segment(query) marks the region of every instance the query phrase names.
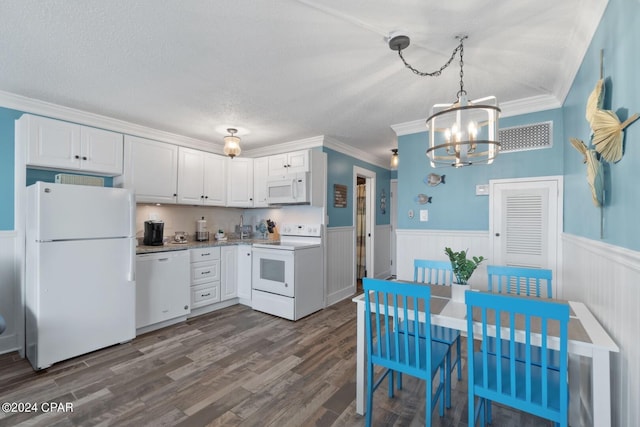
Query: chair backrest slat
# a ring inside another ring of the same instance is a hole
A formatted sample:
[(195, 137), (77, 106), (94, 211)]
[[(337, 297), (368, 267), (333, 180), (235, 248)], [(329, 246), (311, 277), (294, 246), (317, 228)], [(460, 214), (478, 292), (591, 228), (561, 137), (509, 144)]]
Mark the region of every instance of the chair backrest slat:
[(453, 272), (451, 264), (449, 261), (440, 261), (420, 259), (414, 259), (414, 275), (413, 282), (427, 283), (437, 285), (451, 285), (453, 281)]
[[(544, 299), (535, 299), (521, 298), (497, 293), (469, 292), (465, 294), (467, 310), (468, 352), (471, 361), (474, 353), (473, 340), (482, 339), (480, 365), (469, 362), (469, 388), (476, 394), (501, 403), (559, 422), (567, 417), (567, 347), (569, 316), (570, 310), (568, 304)], [(549, 368), (548, 351), (548, 341), (552, 331), (560, 336), (551, 340), (559, 340), (559, 369)], [(516, 340), (524, 333), (523, 348), (524, 356), (516, 351)], [(552, 400), (551, 394), (560, 398), (560, 410), (551, 404)], [(480, 322), (480, 335), (474, 332), (474, 322)], [(503, 350), (503, 339), (509, 339), (509, 351)], [(494, 338), (497, 344), (492, 350), (486, 343)], [(559, 390), (549, 387), (553, 378), (558, 383)], [(479, 317), (474, 320), (474, 310)], [(505, 385), (505, 375), (510, 377)], [(535, 356), (540, 352), (539, 361)]]
[[(431, 292), (429, 287), (413, 284), (366, 278), (362, 280), (365, 293), (365, 330), (367, 342), (367, 356), (377, 364), (404, 371), (420, 378), (430, 379), (430, 363), (424, 364), (431, 359), (431, 323), (429, 305)], [(405, 333), (411, 329), (417, 333)], [(409, 328), (410, 321), (414, 328)]]
[(510, 266), (487, 265), (488, 281), (488, 287), (489, 291), (501, 293), (513, 293), (518, 295), (522, 295), (553, 298), (552, 271), (548, 269), (541, 269)]

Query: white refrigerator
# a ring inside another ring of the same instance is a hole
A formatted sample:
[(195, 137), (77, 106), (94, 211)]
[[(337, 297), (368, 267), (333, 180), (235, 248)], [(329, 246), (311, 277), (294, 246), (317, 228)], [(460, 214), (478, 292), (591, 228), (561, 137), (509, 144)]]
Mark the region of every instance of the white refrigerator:
[(26, 253), (26, 354), (34, 369), (46, 368), (57, 362), (112, 345), (132, 340), (135, 336), (135, 204), (134, 195), (127, 189), (37, 182), (27, 188)]

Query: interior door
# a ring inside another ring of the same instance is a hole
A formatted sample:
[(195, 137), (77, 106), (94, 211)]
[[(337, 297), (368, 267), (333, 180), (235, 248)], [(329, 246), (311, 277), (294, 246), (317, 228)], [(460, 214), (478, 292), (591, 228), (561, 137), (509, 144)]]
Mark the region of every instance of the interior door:
[(562, 215), (562, 177), (542, 177), (522, 179), (490, 181), (490, 226), (491, 264), (552, 269), (555, 289), (552, 294), (556, 295), (560, 285), (559, 277), (557, 273)]

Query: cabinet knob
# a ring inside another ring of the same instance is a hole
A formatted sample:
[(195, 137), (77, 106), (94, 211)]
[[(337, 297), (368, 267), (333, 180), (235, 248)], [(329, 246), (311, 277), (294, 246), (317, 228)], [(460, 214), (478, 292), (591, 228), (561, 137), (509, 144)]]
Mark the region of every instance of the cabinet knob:
[(500, 236), (500, 233), (495, 233), (495, 236), (498, 237)]
[(188, 310), (189, 306), (187, 305), (185, 305), (184, 308), (184, 310)]
[(79, 155), (75, 155), (74, 158), (76, 159), (80, 159), (80, 156)]
[(177, 197), (177, 193), (175, 193), (174, 192), (173, 197)]
[(205, 196), (205, 199), (208, 199), (208, 196)]
[(205, 198), (204, 197), (204, 195), (201, 195), (201, 199)]
[(82, 160), (88, 160), (88, 159), (85, 155), (84, 157), (83, 155)]

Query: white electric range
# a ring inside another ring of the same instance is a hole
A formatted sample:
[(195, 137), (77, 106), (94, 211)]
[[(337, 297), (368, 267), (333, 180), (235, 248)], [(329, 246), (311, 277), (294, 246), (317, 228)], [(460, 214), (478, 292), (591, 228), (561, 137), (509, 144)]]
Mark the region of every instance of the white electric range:
[(280, 242), (272, 244), (266, 243), (253, 243), (252, 288), (252, 305), (253, 309), (291, 320), (297, 320), (324, 308), (324, 252), (322, 240), (322, 226), (318, 224), (283, 224), (280, 233)]

